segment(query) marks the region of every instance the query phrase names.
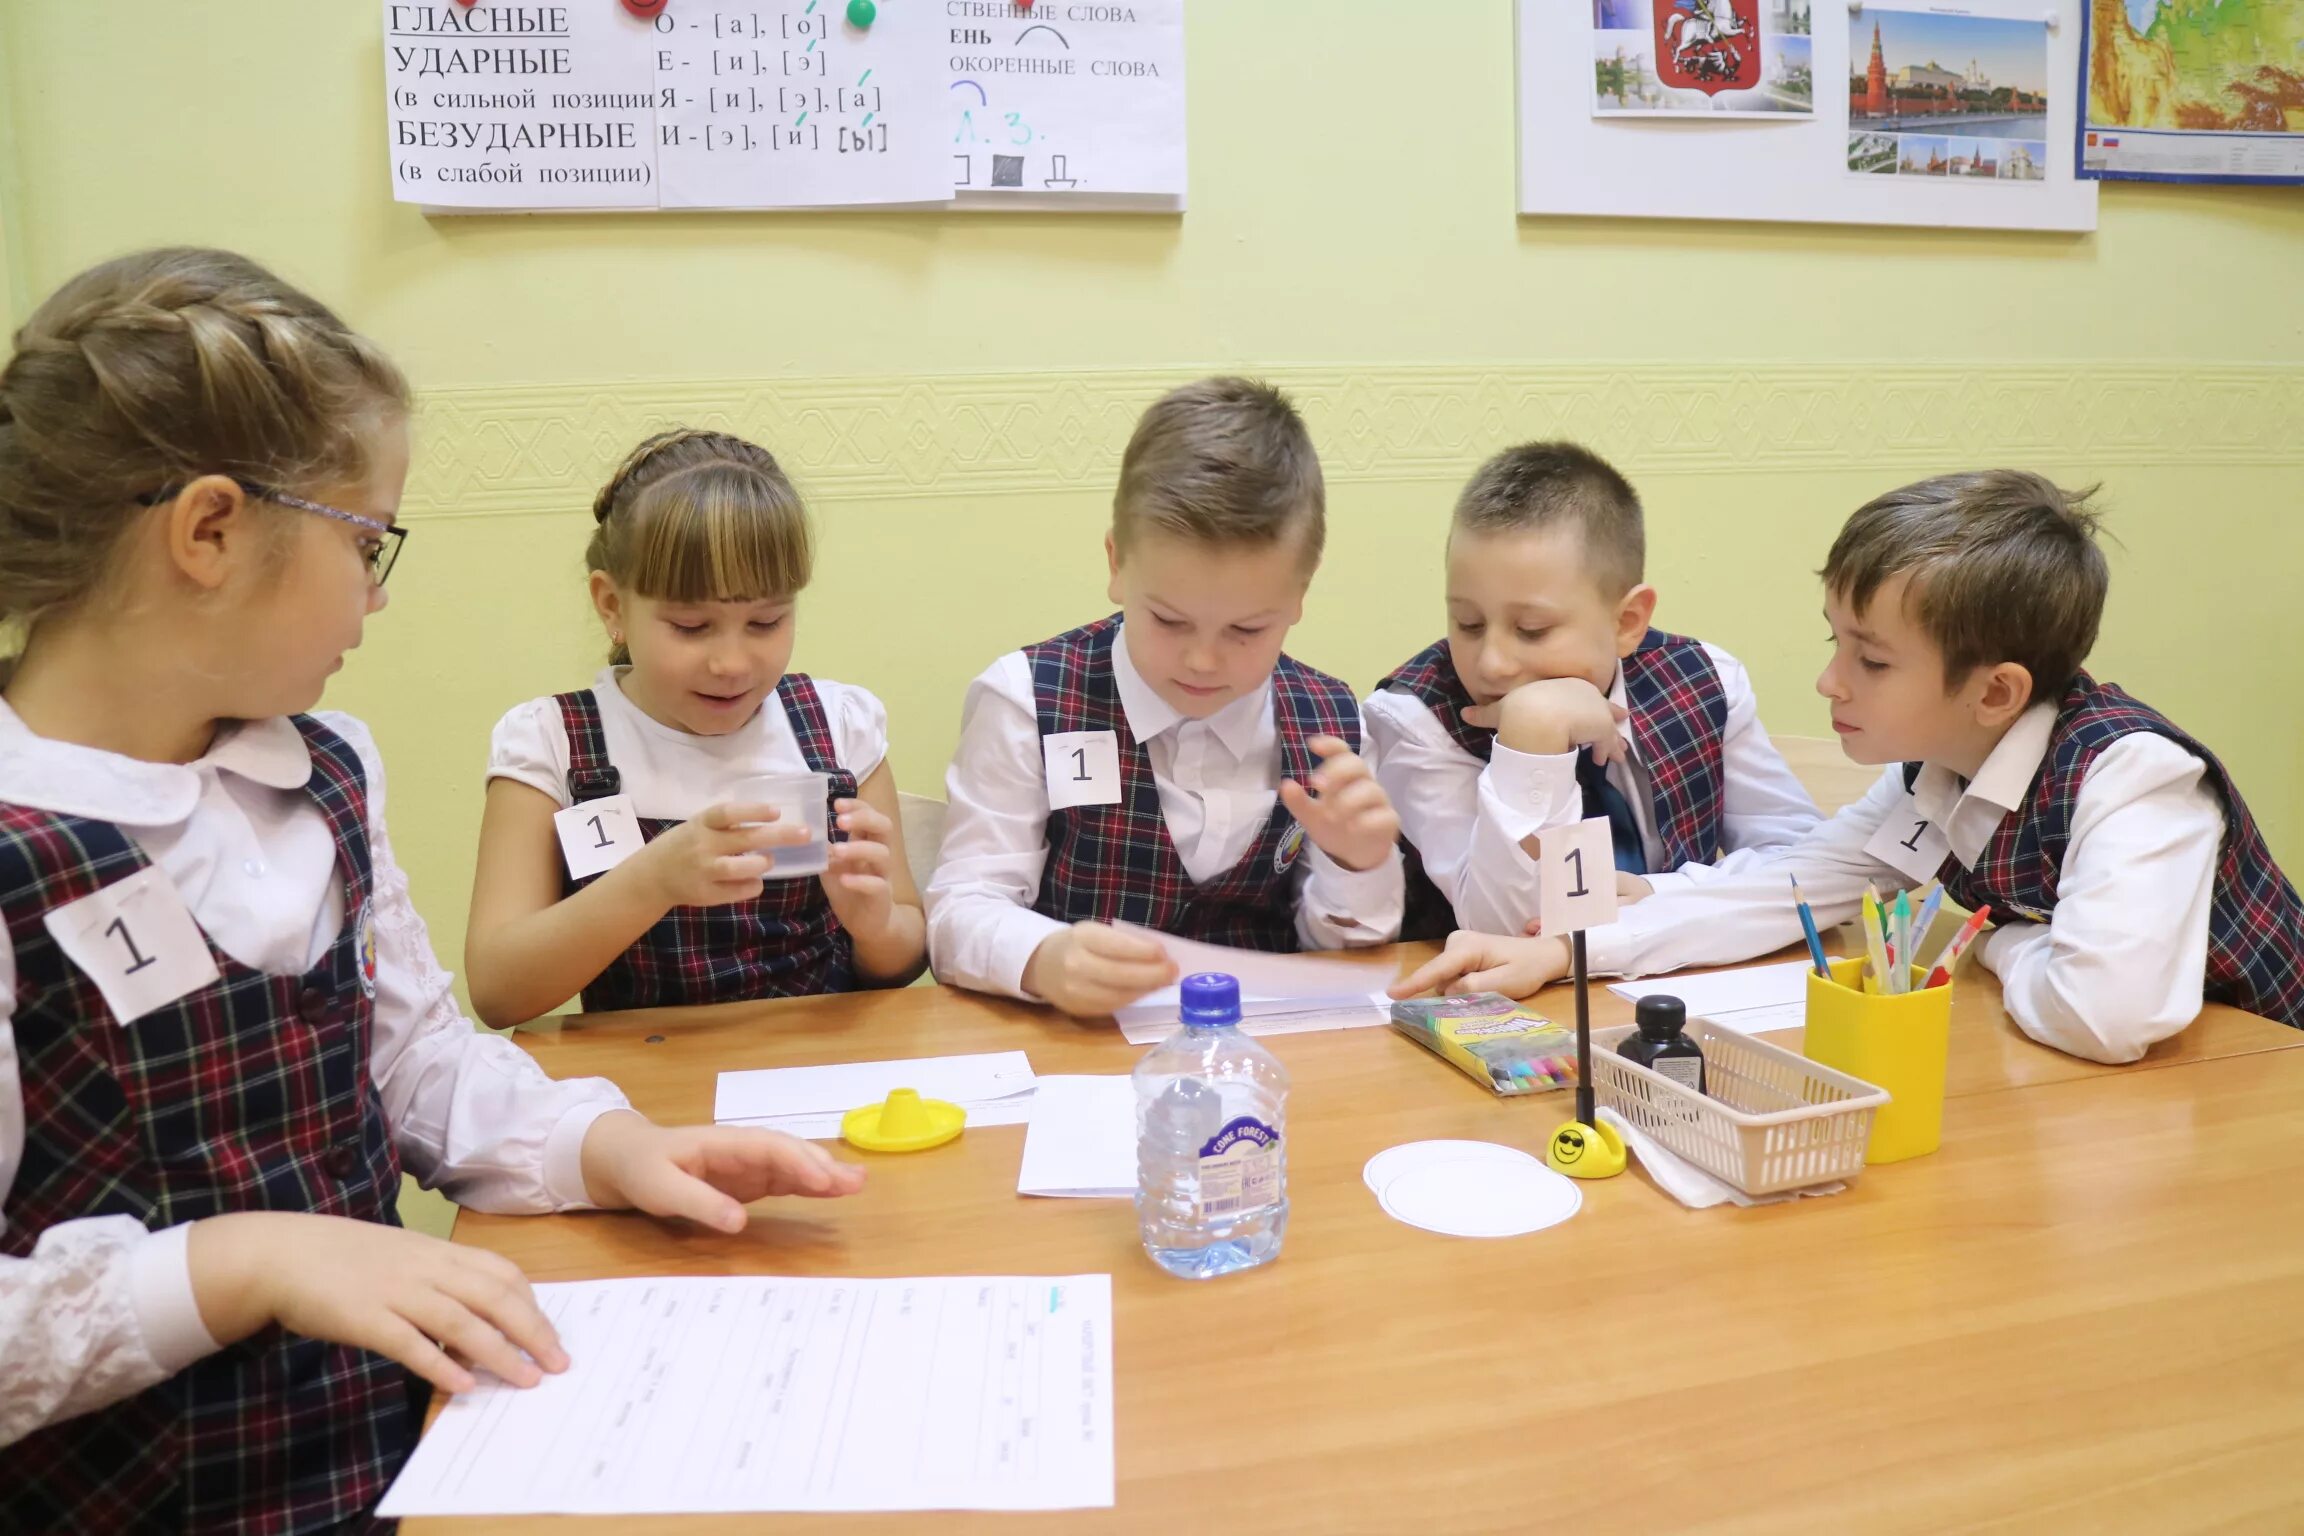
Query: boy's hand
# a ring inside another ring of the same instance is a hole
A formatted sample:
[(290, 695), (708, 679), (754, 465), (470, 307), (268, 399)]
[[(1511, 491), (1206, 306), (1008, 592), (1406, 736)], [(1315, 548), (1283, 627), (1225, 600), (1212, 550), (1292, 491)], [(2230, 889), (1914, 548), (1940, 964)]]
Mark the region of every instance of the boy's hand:
[(388, 1355), (448, 1393), (474, 1390), (476, 1367), (512, 1385), (526, 1387), (567, 1368), (569, 1361), (519, 1267), (499, 1255), (384, 1224), (304, 1212), (238, 1212), (194, 1222), (187, 1239), (192, 1290), (203, 1324), (219, 1343), (229, 1345), (274, 1322), (290, 1332)]
[(1398, 816), (1367, 763), (1335, 736), (1316, 736), (1306, 744), (1324, 760), (1310, 776), (1309, 788), (1291, 779), (1283, 779), (1278, 790), (1283, 804), (1304, 828), (1307, 837), (1340, 866), (1356, 872), (1374, 869), (1391, 856), (1400, 832)]
[(776, 807), (764, 804), (717, 804), (662, 834), (626, 862), (642, 869), (667, 909), (685, 906), (705, 907), (752, 900), (761, 895), (774, 848), (809, 842), (806, 829), (795, 824), (778, 824)]
[(744, 1205), (775, 1195), (795, 1195), (824, 1198), (851, 1195), (863, 1186), (863, 1169), (841, 1162), (819, 1145), (759, 1127), (715, 1126), (660, 1127), (634, 1111), (620, 1110), (599, 1116), (588, 1129), (579, 1154), (586, 1192), (595, 1205), (687, 1218), (725, 1233), (741, 1232), (747, 1221)]
[(1514, 998), (1527, 997), (1566, 974), (1570, 967), (1569, 945), (1558, 938), (1503, 937), (1459, 930), (1451, 934), (1442, 953), (1389, 988), (1389, 996), (1402, 1000), (1426, 992), (1495, 991)]
[(848, 841), (831, 843), (821, 883), (836, 918), (852, 934), (877, 935), (885, 930), (895, 909), (888, 874), (894, 854), (889, 841), (893, 831), (887, 816), (864, 800), (844, 798), (833, 803), (838, 826), (849, 834)]
[(1628, 712), (1583, 678), (1542, 679), (1519, 686), (1494, 705), (1469, 707), (1462, 712), (1465, 721), (1477, 727), (1496, 729), (1499, 743), (1529, 755), (1554, 756), (1589, 747), (1597, 764), (1606, 765), (1625, 750), (1617, 728)]
[(1023, 979), (1024, 988), (1069, 1015), (1086, 1018), (1106, 1015), (1152, 991), (1176, 983), (1179, 970), (1164, 949), (1143, 934), (1123, 932), (1105, 923), (1080, 922), (1043, 940), (1029, 959)]

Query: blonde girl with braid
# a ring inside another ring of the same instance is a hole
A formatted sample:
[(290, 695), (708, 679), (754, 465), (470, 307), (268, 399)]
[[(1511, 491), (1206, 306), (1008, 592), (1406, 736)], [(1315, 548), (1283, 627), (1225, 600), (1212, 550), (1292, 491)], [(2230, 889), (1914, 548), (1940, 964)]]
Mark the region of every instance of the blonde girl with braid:
[[(475, 1012), (497, 1027), (539, 1016), (580, 993), (587, 1011), (726, 1002), (905, 985), (925, 967), (924, 917), (903, 851), (884, 706), (865, 689), (787, 670), (795, 648), (798, 597), (812, 575), (812, 534), (800, 498), (768, 450), (725, 433), (676, 429), (640, 443), (597, 495), (587, 559), (590, 596), (609, 645), (609, 662), (588, 689), (534, 699), (509, 711), (495, 728), (465, 964)], [(824, 804), (778, 810), (747, 779), (823, 774)], [(801, 845), (830, 839), (821, 873), (778, 876), (777, 859), (802, 862)]]
[(456, 1006), (386, 837), (382, 770), (368, 730), (346, 714), (310, 712), (384, 596), (405, 533), (397, 516), (408, 459), (406, 384), (386, 356), (321, 305), (252, 262), (224, 252), (176, 248), (128, 256), (75, 277), (30, 316), (0, 374), (0, 617), (13, 632), (0, 699), (0, 1531), (363, 1530), (414, 1440), (428, 1386), (466, 1391), (483, 1371), (524, 1387), (569, 1364), (525, 1278), (505, 1259), (404, 1230), (394, 1214), (403, 1168), (472, 1207), (502, 1212), (629, 1206), (737, 1231), (747, 1202), (772, 1194), (847, 1194), (862, 1178), (814, 1146), (767, 1132), (654, 1126), (600, 1079), (552, 1082), (512, 1043), (474, 1030)]

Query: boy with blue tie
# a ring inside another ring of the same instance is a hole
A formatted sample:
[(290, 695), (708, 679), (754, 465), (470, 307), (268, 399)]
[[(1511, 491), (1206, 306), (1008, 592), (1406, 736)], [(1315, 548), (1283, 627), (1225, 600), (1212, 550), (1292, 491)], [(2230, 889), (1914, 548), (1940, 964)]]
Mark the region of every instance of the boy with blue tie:
[(1392, 672), (1364, 704), (1379, 770), (1422, 871), (1411, 882), (1409, 937), (1436, 937), (1454, 926), (1507, 934), (1540, 924), (1536, 829), (1586, 815), (1610, 818), (1625, 894), (1637, 896), (1648, 871), (1685, 871), (1692, 880), (1728, 871), (1803, 834), (1819, 820), (1816, 806), (1767, 738), (1744, 667), (1722, 649), (1651, 627), (1658, 592), (1644, 581), (1644, 517), (1633, 487), (1605, 460), (1572, 443), (1528, 443), (1496, 455), (1476, 473), (1458, 498), (1447, 547), (1447, 635)]
[[(1977, 948), (2017, 1026), (2039, 1042), (2094, 1061), (2128, 1063), (2184, 1028), (2213, 1000), (2304, 1028), (2304, 904), (2271, 855), (2233, 779), (2212, 751), (2160, 714), (2082, 667), (2097, 635), (2109, 574), (2085, 500), (2032, 473), (1991, 471), (1942, 476), (1887, 493), (1855, 512), (1833, 545), (1823, 573), (1834, 654), (1817, 683), (1850, 759), (1888, 766), (1870, 793), (1769, 862), (1712, 884), (1659, 879), (1651, 896), (1589, 936), (1592, 969), (1633, 975), (1745, 959), (1800, 941), (1786, 874), (1794, 875), (1827, 925), (1853, 918), (1868, 881), (1890, 891), (1941, 880), (1950, 899), (1975, 911), (1989, 905), (1996, 927)], [(1563, 973), (1567, 947), (1557, 941), (1462, 935), (1401, 991), (1458, 981), (1525, 994)]]

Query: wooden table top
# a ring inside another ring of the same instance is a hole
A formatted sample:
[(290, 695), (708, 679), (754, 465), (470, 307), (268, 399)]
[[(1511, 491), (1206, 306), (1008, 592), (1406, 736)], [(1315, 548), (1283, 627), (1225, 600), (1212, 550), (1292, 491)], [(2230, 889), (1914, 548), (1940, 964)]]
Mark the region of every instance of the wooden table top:
[[(1562, 1227), (1511, 1241), (1451, 1240), (1384, 1216), (1359, 1176), (1367, 1157), (1406, 1140), (1464, 1136), (1538, 1149), (1568, 1108), (1561, 1095), (1505, 1102), (1384, 1028), (1271, 1039), (1291, 1073), (1288, 1239), (1276, 1264), (1205, 1285), (1169, 1279), (1142, 1257), (1126, 1202), (1024, 1199), (1014, 1192), (1023, 1128), (986, 1127), (925, 1155), (873, 1158), (866, 1191), (842, 1203), (768, 1203), (735, 1238), (623, 1214), (460, 1218), (455, 1237), (514, 1257), (537, 1281), (651, 1274), (903, 1275), (1106, 1272), (1114, 1276), (1118, 1506), (1068, 1513), (617, 1518), (617, 1531), (862, 1530), (1176, 1531), (1223, 1519), (1268, 1532), (1526, 1531), (1586, 1520), (1613, 1531), (2304, 1529), (2304, 1485), (2291, 1450), (2304, 1423), (2304, 1033), (2218, 1008), (2138, 1067), (2103, 1069), (2035, 1047), (2006, 1024), (1988, 974), (1961, 979), (1942, 1151), (1869, 1171), (1842, 1195), (1750, 1209), (1683, 1210), (1637, 1173), (1585, 1186), (1585, 1209)], [(607, 1074), (659, 1120), (708, 1119), (717, 1070), (1023, 1048), (1040, 1072), (1125, 1072), (1138, 1054), (1111, 1029), (939, 988), (577, 1020), (521, 1036), (554, 1076)], [(410, 1520), (409, 1536), (547, 1530), (564, 1520)], [(1628, 1017), (1629, 1006), (1595, 991), (1595, 1023)]]

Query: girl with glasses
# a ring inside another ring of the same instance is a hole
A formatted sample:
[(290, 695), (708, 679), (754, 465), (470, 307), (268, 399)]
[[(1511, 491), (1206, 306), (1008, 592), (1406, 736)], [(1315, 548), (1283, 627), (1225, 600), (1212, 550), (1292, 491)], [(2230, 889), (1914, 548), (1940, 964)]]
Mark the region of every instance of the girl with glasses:
[(408, 453), (408, 390), (393, 363), (327, 309), (243, 257), (180, 248), (125, 257), (75, 277), (32, 314), (0, 374), (0, 612), (18, 641), (0, 682), (0, 1529), (307, 1531), (358, 1523), (379, 1499), (414, 1441), (426, 1384), (464, 1391), (480, 1369), (525, 1386), (568, 1364), (524, 1277), (504, 1259), (402, 1230), (394, 1210), (403, 1168), (474, 1208), (507, 1212), (630, 1206), (738, 1230), (745, 1202), (773, 1193), (848, 1194), (861, 1177), (810, 1145), (764, 1132), (654, 1126), (604, 1080), (551, 1081), (513, 1044), (475, 1031), (454, 1002), (385, 833), (381, 766), (367, 729), (345, 714), (309, 712), (384, 598)]

